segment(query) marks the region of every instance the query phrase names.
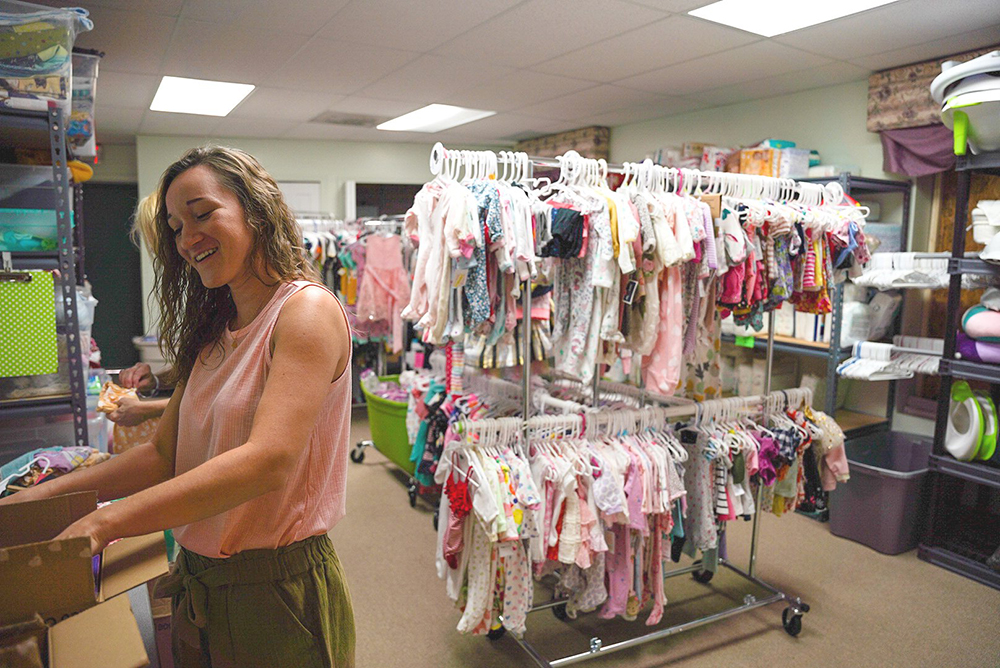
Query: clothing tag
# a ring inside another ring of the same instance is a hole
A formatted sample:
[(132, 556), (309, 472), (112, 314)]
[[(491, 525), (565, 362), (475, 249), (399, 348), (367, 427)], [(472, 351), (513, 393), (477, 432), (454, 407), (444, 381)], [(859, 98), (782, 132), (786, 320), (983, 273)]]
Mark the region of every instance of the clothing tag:
[(631, 279), (626, 286), (623, 302), (628, 305), (632, 305), (639, 285), (635, 279)]
[(457, 288), (465, 286), (470, 268), (475, 265), (475, 261), (463, 257), (459, 257), (453, 261), (452, 274), (452, 288)]
[(506, 558), (511, 558), (515, 557), (516, 553), (515, 545), (516, 541), (503, 541), (497, 546), (499, 556)]
[(753, 348), (755, 343), (755, 338), (752, 336), (735, 336), (735, 345), (748, 348)]
[(710, 207), (712, 218), (719, 218), (721, 215), (721, 195), (717, 194), (706, 194), (699, 196), (700, 200), (705, 203)]
[(692, 430), (682, 430), (680, 433), (680, 439), (683, 445), (684, 444), (692, 445), (697, 443), (698, 433)]

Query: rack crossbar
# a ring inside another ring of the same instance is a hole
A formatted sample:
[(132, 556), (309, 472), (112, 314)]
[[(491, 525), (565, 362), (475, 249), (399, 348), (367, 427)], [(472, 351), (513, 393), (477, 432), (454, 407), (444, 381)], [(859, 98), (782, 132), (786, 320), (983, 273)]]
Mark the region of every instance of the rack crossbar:
[[(738, 574), (754, 584), (772, 592), (770, 596), (760, 599), (750, 594), (746, 595), (743, 603), (711, 615), (608, 645), (604, 646), (599, 638), (591, 638), (589, 650), (550, 661), (544, 658), (528, 641), (511, 634), (520, 647), (530, 656), (540, 668), (557, 668), (592, 659), (599, 655), (608, 654), (653, 642), (763, 607), (791, 599), (780, 591), (756, 578), (750, 577), (746, 573), (724, 561), (722, 563)], [(697, 570), (699, 564), (691, 567), (670, 572), (667, 577)], [(536, 609), (544, 609), (559, 604), (555, 602)]]

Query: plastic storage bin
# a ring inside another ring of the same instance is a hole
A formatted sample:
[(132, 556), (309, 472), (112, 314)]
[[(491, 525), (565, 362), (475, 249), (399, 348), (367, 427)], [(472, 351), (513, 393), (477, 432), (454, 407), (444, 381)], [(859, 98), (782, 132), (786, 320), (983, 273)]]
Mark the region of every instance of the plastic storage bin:
[(886, 434), (879, 434), (847, 445), (851, 480), (838, 486), (830, 496), (830, 529), (833, 534), (859, 542), (885, 554), (898, 554), (915, 548), (920, 538), (920, 520), (923, 516), (926, 500), (923, 493), (929, 457), (932, 449), (932, 439), (899, 432), (893, 432)]
[[(409, 460), (411, 450), (406, 425), (407, 403), (388, 400), (370, 393), (362, 386), (366, 402), (372, 441), (377, 449), (400, 468), (412, 475), (415, 470), (415, 464)], [(379, 376), (380, 381), (399, 382), (399, 375)]]
[(72, 109), (66, 130), (67, 138), (76, 157), (96, 157), (95, 120), (94, 116), (99, 62), (101, 56), (89, 54), (73, 53)]
[(10, 0), (0, 0), (0, 107), (45, 111), (49, 101), (55, 101), (65, 116), (70, 114), (73, 70), (71, 54), (76, 35), (92, 29), (93, 25), (85, 9), (59, 9)]
[(46, 166), (0, 165), (0, 251), (51, 251), (57, 248), (57, 209), (59, 205), (52, 169)]

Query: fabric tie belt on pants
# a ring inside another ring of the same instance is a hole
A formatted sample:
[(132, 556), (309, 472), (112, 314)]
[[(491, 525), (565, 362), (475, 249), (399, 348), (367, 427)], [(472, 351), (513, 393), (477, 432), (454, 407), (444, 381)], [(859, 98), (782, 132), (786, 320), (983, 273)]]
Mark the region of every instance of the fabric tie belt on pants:
[(323, 535), (306, 539), (285, 548), (246, 551), (226, 559), (215, 559), (201, 556), (182, 548), (169, 573), (157, 583), (154, 594), (156, 598), (179, 597), (178, 608), (185, 612), (184, 616), (190, 624), (181, 624), (177, 631), (181, 640), (192, 647), (200, 647), (200, 630), (207, 626), (209, 588), (233, 585), (246, 585), (263, 584), (297, 576), (314, 567), (317, 553), (328, 538)]

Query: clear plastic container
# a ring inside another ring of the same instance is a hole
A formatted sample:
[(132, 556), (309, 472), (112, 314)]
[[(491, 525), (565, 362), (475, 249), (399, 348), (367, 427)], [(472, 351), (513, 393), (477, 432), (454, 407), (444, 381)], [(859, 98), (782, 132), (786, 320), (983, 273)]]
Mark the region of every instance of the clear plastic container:
[(57, 210), (59, 203), (51, 167), (39, 166), (11, 165), (0, 165), (0, 251), (51, 251), (57, 248)]
[(72, 108), (66, 131), (68, 140), (76, 157), (96, 157), (95, 113), (96, 89), (100, 56), (88, 54), (73, 53)]
[(73, 69), (71, 53), (77, 34), (92, 29), (93, 25), (84, 9), (59, 9), (12, 0), (0, 0), (0, 107), (46, 111), (49, 101), (55, 101), (66, 116), (70, 113)]

